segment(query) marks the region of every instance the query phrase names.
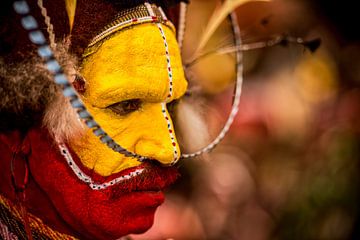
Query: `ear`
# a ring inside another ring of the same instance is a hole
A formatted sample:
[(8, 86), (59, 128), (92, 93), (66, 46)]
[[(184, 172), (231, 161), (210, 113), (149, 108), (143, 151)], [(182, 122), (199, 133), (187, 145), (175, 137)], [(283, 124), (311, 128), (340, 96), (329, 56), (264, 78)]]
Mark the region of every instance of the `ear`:
[[(29, 138), (23, 133), (19, 130), (14, 130), (16, 131), (1, 132), (0, 135), (0, 192), (7, 198), (11, 201), (15, 202), (17, 198), (12, 179), (14, 178), (17, 183), (23, 183), (24, 181), (25, 168), (26, 164), (26, 159), (22, 156), (27, 156), (31, 153), (31, 148)], [(14, 175), (12, 175), (12, 167), (14, 170)]]
[(86, 89), (86, 83), (83, 77), (77, 74), (76, 76), (75, 74), (75, 78), (73, 83), (72, 83), (74, 88), (76, 89), (78, 93), (83, 94), (84, 94), (84, 93)]

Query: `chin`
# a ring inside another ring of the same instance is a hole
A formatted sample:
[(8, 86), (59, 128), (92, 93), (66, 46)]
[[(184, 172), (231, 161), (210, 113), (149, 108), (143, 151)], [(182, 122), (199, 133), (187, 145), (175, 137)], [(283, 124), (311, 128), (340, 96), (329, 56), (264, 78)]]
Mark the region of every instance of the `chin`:
[[(164, 195), (161, 191), (174, 182), (179, 176), (177, 169), (172, 167), (165, 168), (148, 163), (143, 164), (134, 168), (130, 168), (121, 172), (105, 178), (96, 174), (90, 170), (82, 169), (85, 172), (99, 183), (108, 181), (138, 169), (142, 169), (142, 173), (130, 179), (101, 190), (90, 189), (89, 185), (80, 180), (74, 173), (60, 153), (56, 145), (52, 144), (42, 136), (36, 135), (32, 135), (33, 141), (33, 154), (29, 160), (30, 170), (35, 182), (47, 196), (53, 207), (51, 211), (55, 211), (59, 221), (64, 222), (71, 230), (68, 232), (83, 239), (105, 239), (109, 240), (114, 239), (133, 233), (142, 233), (148, 230), (153, 224), (155, 211), (164, 201)], [(46, 210), (44, 216), (37, 216), (44, 220), (51, 226), (57, 226), (56, 222), (46, 221)]]
[(87, 232), (87, 237), (91, 239), (117, 239), (120, 237), (133, 233), (142, 233), (148, 230), (153, 224), (155, 212), (158, 206), (162, 204), (164, 200), (164, 196), (162, 192), (137, 192), (135, 193), (130, 193), (126, 194), (122, 197), (115, 200), (110, 200), (103, 202), (95, 202), (99, 200), (90, 200), (94, 203), (97, 203), (95, 207), (87, 210), (88, 218), (86, 219), (79, 219), (79, 223), (85, 226), (83, 232)]

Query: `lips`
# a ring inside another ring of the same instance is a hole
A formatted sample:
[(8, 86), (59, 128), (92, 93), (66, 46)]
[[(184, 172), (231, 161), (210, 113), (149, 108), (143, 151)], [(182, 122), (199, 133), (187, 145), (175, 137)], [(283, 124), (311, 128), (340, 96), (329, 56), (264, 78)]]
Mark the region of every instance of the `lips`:
[(112, 197), (115, 198), (120, 197), (122, 194), (130, 192), (147, 191), (151, 191), (155, 192), (160, 191), (164, 189), (170, 185), (175, 182), (179, 175), (177, 168), (171, 167), (163, 168), (158, 166), (154, 166), (150, 164), (144, 164), (145, 169), (143, 173), (129, 180), (119, 184), (115, 186), (112, 190)]

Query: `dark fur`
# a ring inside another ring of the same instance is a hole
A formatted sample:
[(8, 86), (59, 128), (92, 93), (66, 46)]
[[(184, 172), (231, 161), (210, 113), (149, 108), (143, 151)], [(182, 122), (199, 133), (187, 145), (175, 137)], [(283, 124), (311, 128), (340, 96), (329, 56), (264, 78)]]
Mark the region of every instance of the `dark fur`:
[(35, 123), (40, 121), (49, 102), (53, 101), (56, 95), (57, 88), (47, 72), (37, 59), (36, 60), (32, 59), (27, 61), (9, 64), (5, 65), (2, 61), (0, 68), (0, 131), (11, 130), (17, 128), (25, 128), (29, 127)]

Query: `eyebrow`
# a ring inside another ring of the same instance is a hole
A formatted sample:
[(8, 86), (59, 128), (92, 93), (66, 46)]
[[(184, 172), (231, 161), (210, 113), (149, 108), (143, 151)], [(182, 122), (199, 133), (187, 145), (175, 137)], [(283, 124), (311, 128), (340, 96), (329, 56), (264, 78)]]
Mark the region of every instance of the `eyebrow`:
[(123, 101), (133, 99), (138, 99), (145, 100), (149, 102), (160, 102), (164, 100), (166, 94), (167, 86), (161, 87), (160, 84), (143, 83), (138, 80), (131, 80), (123, 81), (123, 80), (114, 84), (110, 84), (106, 86), (98, 88), (92, 91), (86, 96), (94, 106), (104, 108), (112, 104)]
[[(104, 108), (112, 104), (123, 101), (133, 99), (139, 99), (144, 100), (148, 102), (163, 102), (166, 98), (168, 91), (168, 79), (163, 77), (159, 78), (150, 78), (153, 80), (139, 80), (139, 78), (130, 78), (124, 75), (120, 75), (111, 79), (112, 81), (104, 79), (99, 79), (100, 85), (98, 84), (87, 92), (85, 96), (91, 104), (95, 107)], [(187, 83), (186, 83), (185, 79), (178, 79), (174, 84), (179, 86), (177, 88), (175, 85), (173, 99), (177, 99), (181, 97), (186, 89), (183, 89)], [(113, 80), (117, 78), (122, 78), (122, 80), (120, 81)], [(107, 84), (100, 84), (105, 82)]]

